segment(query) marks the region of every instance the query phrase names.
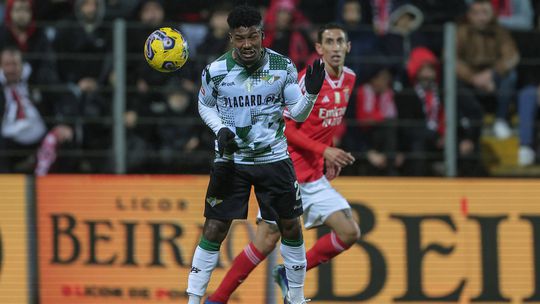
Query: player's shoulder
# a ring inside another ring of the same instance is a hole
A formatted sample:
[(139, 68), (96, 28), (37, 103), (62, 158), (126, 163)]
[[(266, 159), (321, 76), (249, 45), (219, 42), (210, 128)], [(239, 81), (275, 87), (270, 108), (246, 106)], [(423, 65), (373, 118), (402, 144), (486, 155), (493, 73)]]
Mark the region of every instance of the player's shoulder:
[(351, 69), (346, 66), (344, 66), (343, 70), (344, 74), (345, 82), (353, 83), (353, 85), (356, 81), (356, 73)]
[(227, 58), (231, 56), (230, 52), (227, 52), (213, 61), (207, 65), (203, 71), (202, 77), (206, 79), (208, 83), (212, 80), (215, 84), (219, 84), (219, 83), (227, 74), (229, 70), (227, 61), (230, 60)]
[(268, 55), (268, 59), (269, 67), (272, 70), (282, 70), (286, 71), (290, 69), (292, 67), (296, 68), (294, 64), (290, 58), (271, 49), (267, 48), (266, 47), (266, 51)]
[(346, 66), (343, 67), (343, 72), (344, 72), (346, 76), (352, 77), (356, 77), (356, 73), (353, 70)]
[(227, 71), (227, 63), (228, 57), (230, 57), (231, 56), (230, 51), (222, 55), (210, 63), (208, 64), (206, 68), (209, 73), (213, 76)]

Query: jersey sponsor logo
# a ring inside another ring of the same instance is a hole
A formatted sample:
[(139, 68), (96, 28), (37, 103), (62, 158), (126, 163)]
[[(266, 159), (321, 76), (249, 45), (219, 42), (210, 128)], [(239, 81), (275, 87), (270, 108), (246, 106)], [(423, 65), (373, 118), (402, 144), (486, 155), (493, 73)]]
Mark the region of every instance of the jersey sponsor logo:
[(274, 94), (271, 94), (267, 95), (267, 96), (264, 101), (266, 105), (267, 104), (273, 103), (276, 97), (276, 95)]
[(322, 126), (325, 127), (336, 126), (340, 124), (341, 124), (343, 116), (344, 116), (346, 109), (346, 107), (339, 107), (341, 108), (328, 109), (324, 108), (320, 108), (319, 111), (319, 118), (323, 119)]
[(237, 84), (233, 81), (231, 82), (223, 82), (222, 81), (221, 86), (233, 86)]
[(274, 94), (271, 94), (264, 99), (264, 103), (263, 100), (262, 95), (245, 95), (230, 97), (224, 97), (224, 104), (225, 106), (237, 108), (238, 107), (250, 107), (259, 106), (273, 102), (275, 96), (271, 96)]
[(307, 266), (303, 265), (293, 265), (292, 267), (294, 271), (298, 271), (303, 269)]

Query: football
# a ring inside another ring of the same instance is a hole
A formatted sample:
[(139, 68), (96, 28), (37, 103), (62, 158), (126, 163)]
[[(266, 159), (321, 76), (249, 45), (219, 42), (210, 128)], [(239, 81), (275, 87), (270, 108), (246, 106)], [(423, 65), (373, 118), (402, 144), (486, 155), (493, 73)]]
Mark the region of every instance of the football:
[(151, 67), (160, 72), (174, 72), (181, 68), (186, 62), (189, 56), (189, 52), (187, 42), (178, 30), (169, 27), (165, 27), (157, 30), (150, 34), (145, 43), (144, 48), (144, 55), (146, 60)]

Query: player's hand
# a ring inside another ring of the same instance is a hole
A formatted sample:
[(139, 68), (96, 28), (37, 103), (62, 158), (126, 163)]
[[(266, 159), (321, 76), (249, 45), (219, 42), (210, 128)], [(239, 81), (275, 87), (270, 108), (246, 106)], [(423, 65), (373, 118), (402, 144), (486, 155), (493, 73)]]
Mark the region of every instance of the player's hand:
[(338, 148), (332, 147), (327, 147), (324, 151), (323, 156), (326, 161), (329, 165), (343, 167), (350, 165), (354, 163), (355, 159), (350, 153)]
[(332, 180), (338, 176), (339, 176), (340, 173), (342, 168), (340, 166), (336, 166), (329, 163), (330, 162), (325, 162), (326, 170), (325, 176), (328, 180)]
[(324, 63), (321, 59), (316, 59), (313, 63), (313, 65), (307, 67), (305, 78), (305, 87), (306, 91), (310, 94), (315, 95), (319, 93), (322, 86), (325, 78), (325, 74)]
[(235, 135), (229, 128), (225, 127), (219, 130), (217, 135), (218, 149), (218, 150), (220, 157), (223, 157), (224, 152), (226, 151), (229, 153), (233, 153), (238, 150), (238, 147), (235, 141)]

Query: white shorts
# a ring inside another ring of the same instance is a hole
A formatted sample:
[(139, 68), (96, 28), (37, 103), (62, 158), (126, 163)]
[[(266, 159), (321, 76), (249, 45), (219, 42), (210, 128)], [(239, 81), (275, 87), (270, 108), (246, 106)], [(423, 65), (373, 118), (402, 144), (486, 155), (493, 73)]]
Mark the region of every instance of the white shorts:
[[(344, 197), (335, 190), (325, 176), (315, 181), (300, 184), (300, 190), (304, 212), (303, 215), (304, 225), (306, 229), (308, 229), (323, 225), (327, 218), (335, 212), (346, 209), (350, 209), (350, 206)], [(258, 220), (263, 220), (269, 223), (276, 224), (275, 222), (262, 219), (259, 211), (258, 216)]]

